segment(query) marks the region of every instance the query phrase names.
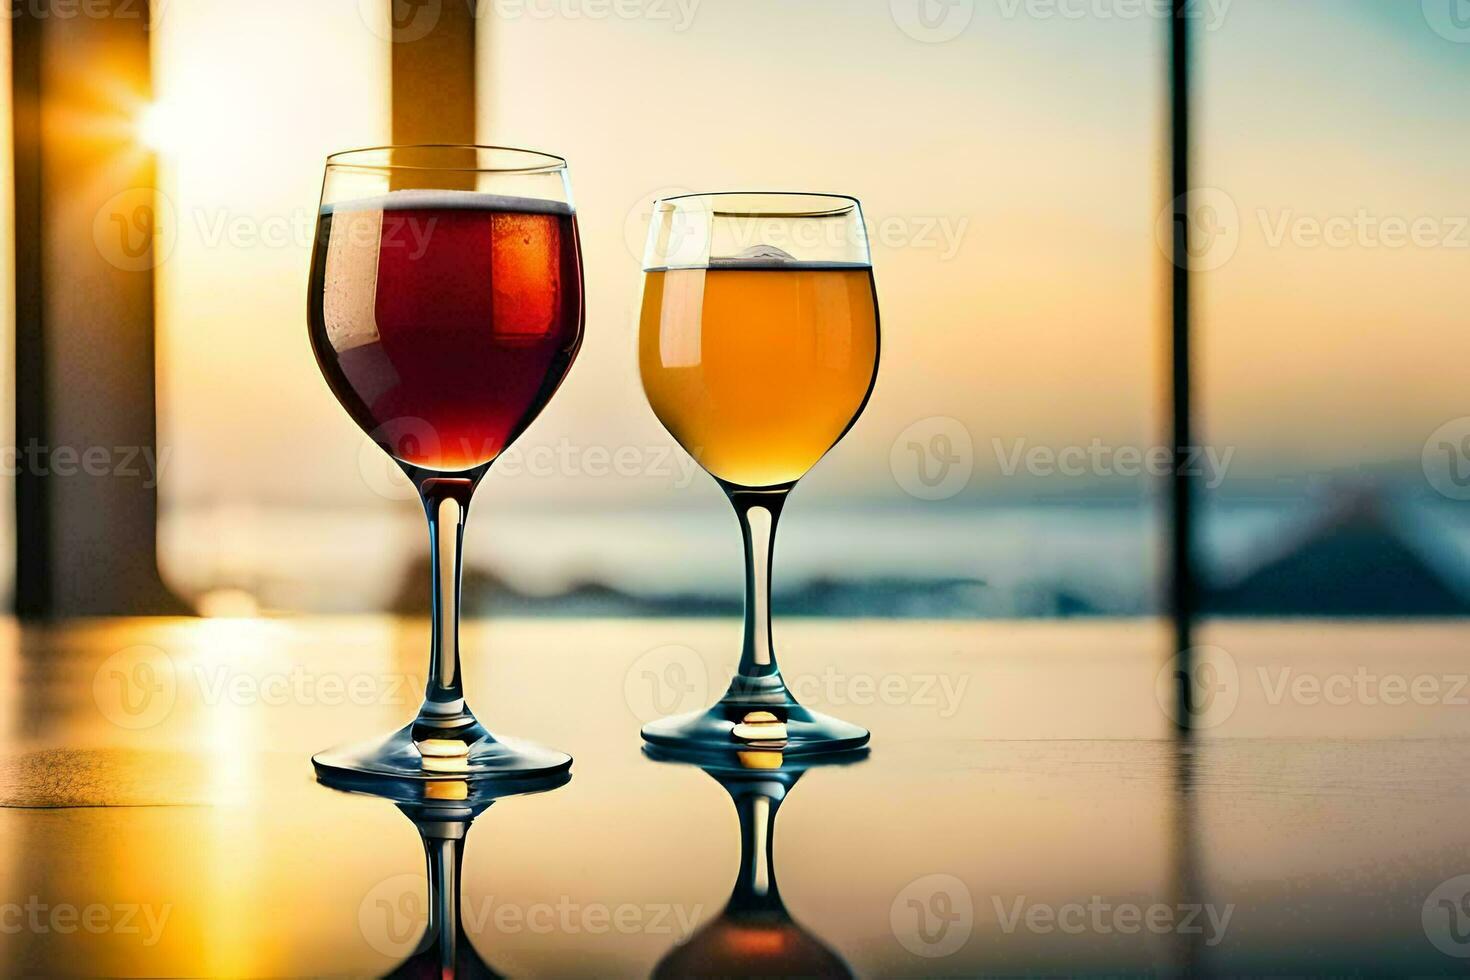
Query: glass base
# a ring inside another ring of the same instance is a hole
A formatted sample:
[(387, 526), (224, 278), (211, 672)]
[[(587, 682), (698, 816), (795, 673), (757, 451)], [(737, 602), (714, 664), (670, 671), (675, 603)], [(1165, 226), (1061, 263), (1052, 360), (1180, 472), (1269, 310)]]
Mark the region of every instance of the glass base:
[(796, 703), (779, 704), (723, 701), (708, 710), (666, 718), (645, 725), (642, 729), (642, 738), (654, 745), (689, 751), (732, 751), (756, 749), (778, 750), (789, 756), (841, 752), (867, 745), (871, 734), (862, 727), (809, 710)]
[(572, 761), (569, 755), (517, 739), (493, 736), (477, 723), (461, 734), (461, 740), (414, 738), (415, 722), (388, 736), (327, 750), (312, 756), (317, 775), (350, 774), (387, 780), (472, 781), (499, 779), (524, 779), (568, 772)]

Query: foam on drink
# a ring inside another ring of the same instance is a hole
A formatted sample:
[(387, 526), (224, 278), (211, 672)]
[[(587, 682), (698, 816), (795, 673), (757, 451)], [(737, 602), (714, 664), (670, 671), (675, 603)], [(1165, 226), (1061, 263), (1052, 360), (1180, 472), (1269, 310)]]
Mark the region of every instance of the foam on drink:
[(451, 189), (403, 189), (372, 197), (322, 204), (321, 213), (326, 214), (354, 211), (388, 211), (418, 209), (441, 210), (475, 210), (527, 214), (572, 215), (575, 209), (567, 202)]

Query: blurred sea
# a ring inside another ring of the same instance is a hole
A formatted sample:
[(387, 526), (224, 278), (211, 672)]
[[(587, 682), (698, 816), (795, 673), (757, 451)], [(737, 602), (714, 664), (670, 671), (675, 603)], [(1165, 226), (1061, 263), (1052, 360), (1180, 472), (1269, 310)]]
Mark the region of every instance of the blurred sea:
[[(1024, 618), (1084, 615), (1136, 616), (1160, 610), (1163, 510), (1142, 501), (941, 506), (803, 506), (799, 495), (788, 506), (778, 535), (775, 609), (785, 615), (950, 618)], [(473, 510), (466, 538), (465, 612), (542, 615), (738, 615), (743, 578), (738, 528), (727, 508), (507, 511), (488, 503)], [(161, 532), (166, 576), (178, 591), (201, 603), (211, 595), (247, 596), (262, 609), (301, 612), (417, 611), (427, 598), (427, 555), (422, 516), (413, 504), (357, 513), (256, 508), (200, 509), (166, 514)], [(1360, 580), (1376, 573), (1375, 549), (1410, 552), (1470, 604), (1470, 505), (1420, 495), (1384, 499), (1385, 523), (1320, 574)], [(1206, 582), (1226, 586), (1310, 539), (1331, 510), (1319, 498), (1275, 501), (1212, 501), (1202, 512), (1200, 549)]]

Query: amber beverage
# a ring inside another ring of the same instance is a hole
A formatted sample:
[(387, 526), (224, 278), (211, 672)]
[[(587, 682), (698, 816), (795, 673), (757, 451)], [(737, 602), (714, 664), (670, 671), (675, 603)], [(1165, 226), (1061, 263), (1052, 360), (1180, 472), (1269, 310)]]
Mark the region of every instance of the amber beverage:
[[(879, 313), (861, 203), (849, 196), (792, 192), (728, 192), (684, 195), (655, 202), (645, 256), (639, 346), (642, 382), (652, 410), (676, 440), (718, 481), (734, 508), (744, 545), (746, 600), (740, 664), (723, 698), (706, 710), (649, 721), (641, 732), (652, 746), (717, 754), (746, 745), (802, 756), (851, 751), (868, 743), (867, 729), (803, 707), (786, 686), (777, 663), (771, 630), (771, 575), (777, 522), (796, 483), (852, 428), (873, 390), (879, 359)], [(731, 927), (710, 940), (717, 946), (785, 942), (775, 933)]]
[(870, 267), (819, 263), (726, 260), (701, 269), (657, 269), (646, 272), (640, 330), (640, 364), (644, 388), (653, 411), (685, 449), (711, 474), (728, 485), (752, 488), (784, 486), (795, 482), (838, 442), (862, 410), (873, 385), (878, 358), (879, 326), (873, 279)]

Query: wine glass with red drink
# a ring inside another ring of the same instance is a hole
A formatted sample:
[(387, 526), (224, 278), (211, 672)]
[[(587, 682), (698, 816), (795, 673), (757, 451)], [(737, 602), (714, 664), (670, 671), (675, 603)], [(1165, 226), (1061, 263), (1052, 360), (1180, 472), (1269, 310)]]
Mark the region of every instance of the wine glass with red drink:
[(540, 413), (566, 376), (581, 342), (584, 316), (580, 248), (565, 159), (547, 154), (510, 148), (467, 146), (402, 146), (343, 152), (328, 158), (310, 279), (308, 319), (313, 350), (330, 389), (355, 422), (396, 461), (420, 493), (430, 528), (432, 638), (425, 700), (413, 722), (389, 736), (316, 754), (317, 771), (396, 779), (459, 780), (543, 774), (567, 770), (571, 760), (566, 754), (491, 734), (470, 711), (462, 686), (458, 634), (463, 533), (471, 497), (492, 464)]

